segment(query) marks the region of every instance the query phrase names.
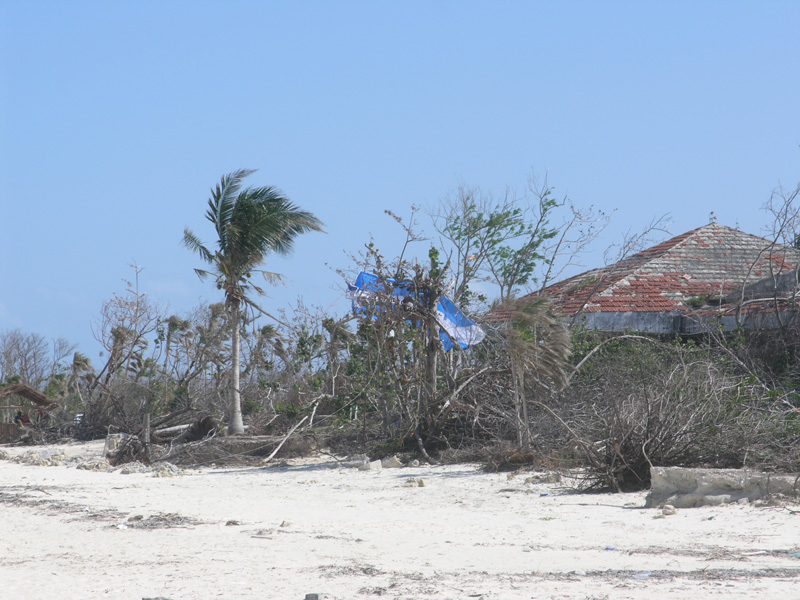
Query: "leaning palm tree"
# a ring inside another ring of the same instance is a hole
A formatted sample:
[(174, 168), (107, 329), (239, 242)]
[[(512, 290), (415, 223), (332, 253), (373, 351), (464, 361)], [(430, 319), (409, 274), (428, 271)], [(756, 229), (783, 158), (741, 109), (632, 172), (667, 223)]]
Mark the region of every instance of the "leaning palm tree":
[(231, 410), (228, 433), (234, 435), (243, 433), (239, 379), (240, 330), (243, 308), (251, 307), (261, 310), (248, 295), (252, 291), (264, 295), (263, 290), (251, 282), (253, 272), (260, 272), (268, 282), (280, 282), (280, 275), (259, 269), (268, 254), (273, 253), (285, 255), (291, 252), (294, 240), (298, 235), (311, 231), (322, 231), (322, 222), (310, 212), (302, 211), (288, 200), (281, 191), (273, 187), (248, 188), (241, 191), (241, 181), (255, 171), (239, 170), (222, 177), (221, 181), (213, 190), (205, 217), (215, 226), (218, 238), (216, 251), (211, 251), (188, 228), (184, 230), (183, 244), (213, 267), (212, 271), (194, 269), (201, 278), (214, 277), (218, 289), (224, 290), (225, 306), (229, 316), (232, 340), (231, 349)]

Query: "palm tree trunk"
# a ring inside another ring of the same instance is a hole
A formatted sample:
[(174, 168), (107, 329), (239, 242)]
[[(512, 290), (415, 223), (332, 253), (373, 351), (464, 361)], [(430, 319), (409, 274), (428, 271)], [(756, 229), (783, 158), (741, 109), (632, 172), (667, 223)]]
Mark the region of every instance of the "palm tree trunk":
[(531, 440), (531, 434), (529, 425), (527, 399), (525, 395), (524, 384), (524, 377), (519, 368), (512, 359), (511, 364), (512, 378), (516, 416), (516, 420), (518, 439), (518, 443), (521, 449), (529, 449)]
[(240, 435), (244, 433), (241, 405), (240, 388), (240, 330), (239, 326), (240, 318), (240, 308), (237, 306), (233, 306), (230, 311), (232, 332), (232, 350), (231, 371), (232, 383), (231, 412), (228, 427), (228, 435)]
[(426, 318), (427, 342), (425, 356), (425, 381), (426, 399), (423, 416), (427, 428), (430, 424), (431, 409), (434, 405), (436, 398), (439, 345), (438, 326), (433, 312), (434, 308), (429, 308), (428, 314)]

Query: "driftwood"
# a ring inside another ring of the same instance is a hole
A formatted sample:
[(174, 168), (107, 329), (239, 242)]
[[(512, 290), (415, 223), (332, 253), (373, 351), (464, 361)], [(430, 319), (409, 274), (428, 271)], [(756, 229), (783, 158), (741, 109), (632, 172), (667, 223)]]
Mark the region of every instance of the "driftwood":
[(184, 431), (191, 427), (191, 424), (184, 424), (164, 428), (155, 430), (152, 433), (153, 438), (157, 437), (162, 440), (169, 441), (173, 439), (178, 435)]
[[(292, 428), (277, 445), (270, 455), (265, 458), (262, 462), (267, 463), (278, 454), (278, 453), (294, 432), (308, 417), (307, 415)], [(313, 420), (313, 412), (312, 414), (312, 422)]]
[(144, 463), (169, 462), (178, 466), (195, 467), (213, 464), (223, 465), (242, 464), (267, 464), (273, 457), (285, 458), (307, 456), (320, 449), (319, 437), (313, 434), (292, 435), (309, 417), (304, 417), (285, 436), (217, 436), (219, 424), (212, 416), (204, 416), (189, 424), (168, 427), (151, 431), (151, 443), (144, 443), (138, 436), (122, 434), (105, 456), (113, 466), (138, 460)]
[[(137, 436), (124, 434), (118, 434), (121, 436), (118, 443), (111, 449), (107, 451), (105, 457), (111, 466), (117, 466), (127, 463), (137, 461), (146, 464), (150, 464), (148, 445), (144, 444)], [(107, 438), (107, 447), (109, 442)]]
[(215, 434), (218, 428), (218, 424), (214, 418), (209, 416), (204, 416), (189, 424), (179, 425), (156, 430), (152, 431), (151, 436), (152, 443), (168, 443), (177, 444), (198, 441)]
[(305, 434), (287, 438), (283, 436), (251, 436), (211, 437), (200, 441), (181, 444), (172, 444), (168, 452), (153, 461), (165, 461), (180, 466), (188, 466), (229, 465), (262, 463), (265, 458), (275, 456), (285, 458), (307, 456), (319, 449), (318, 439), (315, 435)]

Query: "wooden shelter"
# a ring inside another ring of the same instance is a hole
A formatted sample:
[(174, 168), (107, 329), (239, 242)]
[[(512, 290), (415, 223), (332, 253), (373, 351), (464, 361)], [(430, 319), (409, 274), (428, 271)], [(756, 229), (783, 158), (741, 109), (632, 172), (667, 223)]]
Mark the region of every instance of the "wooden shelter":
[(25, 414), (34, 408), (39, 416), (56, 409), (58, 405), (42, 393), (26, 384), (16, 383), (0, 387), (0, 421), (0, 443), (7, 443), (19, 437), (20, 429), (13, 420), (16, 413), (21, 411)]

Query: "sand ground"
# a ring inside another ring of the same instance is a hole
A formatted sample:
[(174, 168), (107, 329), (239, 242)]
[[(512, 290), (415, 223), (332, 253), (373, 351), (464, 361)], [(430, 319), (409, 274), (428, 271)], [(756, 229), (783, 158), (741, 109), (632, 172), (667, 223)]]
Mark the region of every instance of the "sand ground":
[(140, 599), (199, 600), (303, 600), (308, 593), (332, 600), (364, 598), (443, 599), (604, 599), (769, 598), (774, 600), (800, 598), (800, 507), (747, 504), (679, 510), (665, 517), (660, 509), (643, 509), (645, 493), (576, 495), (559, 483), (539, 484), (526, 481), (532, 474), (487, 474), (470, 464), (359, 471), (330, 456), (283, 461), (265, 468), (209, 468), (173, 472), (86, 469), (101, 463), (103, 441), (45, 448), (64, 455), (57, 466), (38, 466), (20, 458), (32, 451), (39, 457), (43, 448), (0, 447), (0, 540), (0, 598), (7, 600)]

